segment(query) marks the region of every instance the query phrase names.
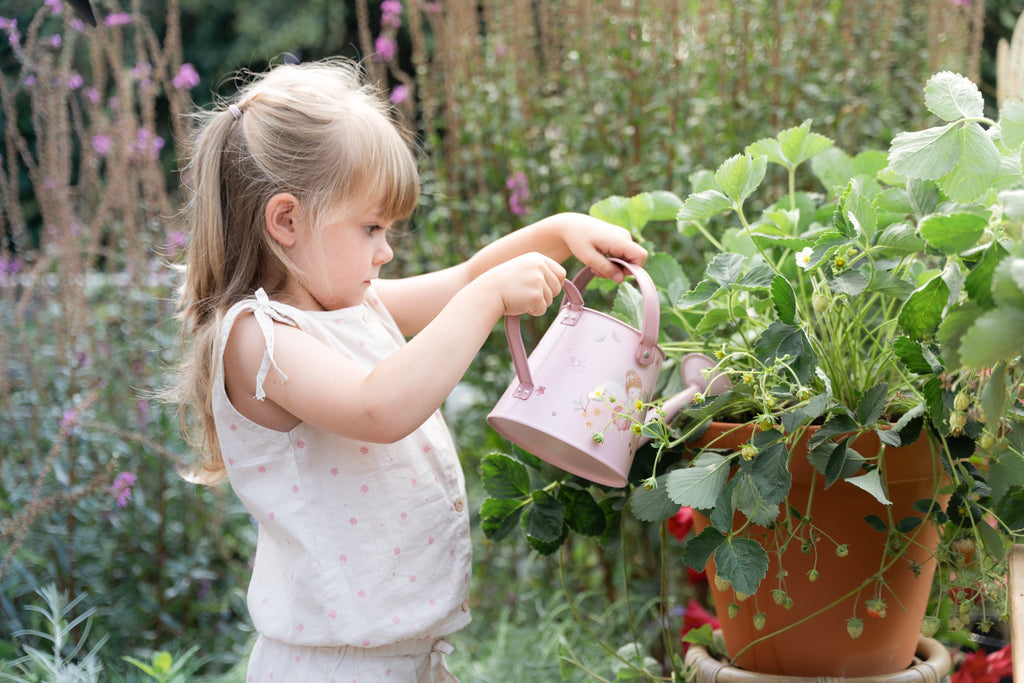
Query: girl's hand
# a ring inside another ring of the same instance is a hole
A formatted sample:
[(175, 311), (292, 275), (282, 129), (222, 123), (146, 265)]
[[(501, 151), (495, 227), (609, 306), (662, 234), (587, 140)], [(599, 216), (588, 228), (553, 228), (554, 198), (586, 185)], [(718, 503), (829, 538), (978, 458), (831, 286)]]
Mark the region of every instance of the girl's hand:
[(558, 217), (562, 223), (561, 234), (566, 244), (574, 256), (593, 270), (596, 275), (621, 282), (626, 274), (623, 268), (608, 260), (609, 255), (637, 265), (643, 265), (648, 252), (633, 240), (631, 233), (626, 229), (584, 214), (562, 214)]
[(511, 259), (490, 269), (475, 280), (473, 285), (493, 288), (499, 298), (502, 309), (502, 315), (513, 315), (528, 314), (534, 316), (542, 315), (561, 291), (566, 272), (562, 266), (550, 258), (534, 251)]

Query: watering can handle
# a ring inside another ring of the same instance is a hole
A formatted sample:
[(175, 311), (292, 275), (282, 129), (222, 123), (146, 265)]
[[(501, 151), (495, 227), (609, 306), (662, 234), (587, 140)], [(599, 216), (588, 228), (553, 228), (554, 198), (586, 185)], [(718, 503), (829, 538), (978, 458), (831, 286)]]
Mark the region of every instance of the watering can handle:
[[(645, 366), (650, 364), (655, 358), (653, 351), (657, 344), (660, 324), (660, 307), (657, 291), (649, 275), (642, 268), (612, 256), (610, 260), (626, 268), (636, 279), (642, 295), (644, 308), (640, 342), (637, 349), (636, 361)], [(505, 316), (504, 323), (505, 331), (518, 381), (518, 385), (513, 394), (516, 398), (525, 399), (532, 393), (534, 386), (521, 333), (520, 315)], [(583, 309), (582, 291), (594, 276), (593, 271), (585, 266), (572, 281), (566, 280), (562, 283), (564, 295), (559, 314), (562, 324), (571, 324), (578, 318)]]
[[(640, 290), (643, 304), (643, 311), (641, 327), (641, 338), (637, 349), (636, 360), (641, 366), (648, 366), (654, 359), (654, 349), (657, 345), (660, 327), (660, 304), (658, 294), (653, 281), (645, 270), (639, 266), (615, 257), (609, 257), (609, 260), (623, 267), (632, 274)], [(595, 274), (590, 267), (584, 267), (573, 279), (572, 283), (579, 292), (584, 290)], [(562, 307), (566, 306), (568, 302), (563, 302)]]

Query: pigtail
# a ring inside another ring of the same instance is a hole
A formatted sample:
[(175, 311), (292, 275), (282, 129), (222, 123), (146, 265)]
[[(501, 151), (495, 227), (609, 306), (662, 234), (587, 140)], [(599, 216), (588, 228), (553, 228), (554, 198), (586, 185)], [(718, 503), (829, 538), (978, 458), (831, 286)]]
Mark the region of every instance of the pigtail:
[(213, 484), (224, 478), (225, 472), (213, 419), (212, 390), (216, 371), (222, 297), (224, 291), (226, 215), (222, 173), (223, 153), (236, 121), (228, 110), (199, 114), (196, 119), (199, 123), (188, 163), (183, 174), (189, 198), (187, 209), (191, 225), (184, 279), (179, 294), (179, 318), (182, 323), (182, 356), (174, 398), (178, 406), (183, 434), (198, 456), (191, 467), (181, 473), (185, 478), (196, 483)]

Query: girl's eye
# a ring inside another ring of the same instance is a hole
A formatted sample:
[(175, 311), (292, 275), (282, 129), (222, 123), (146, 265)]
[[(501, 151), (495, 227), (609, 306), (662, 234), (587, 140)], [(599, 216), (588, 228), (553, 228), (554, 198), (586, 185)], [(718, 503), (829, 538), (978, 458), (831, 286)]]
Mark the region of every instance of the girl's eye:
[(374, 224), (369, 225), (365, 225), (364, 228), (368, 235), (372, 235), (379, 231), (385, 230), (382, 226)]

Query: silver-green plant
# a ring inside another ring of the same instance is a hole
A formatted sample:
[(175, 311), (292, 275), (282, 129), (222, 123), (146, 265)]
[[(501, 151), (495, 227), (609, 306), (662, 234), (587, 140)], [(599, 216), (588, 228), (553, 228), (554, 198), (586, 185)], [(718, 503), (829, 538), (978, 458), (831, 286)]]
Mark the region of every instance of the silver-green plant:
[[(24, 655), (6, 664), (0, 664), (0, 680), (21, 683), (93, 683), (99, 681), (103, 669), (97, 654), (108, 638), (104, 636), (88, 651), (84, 650), (91, 628), (95, 608), (90, 608), (74, 617), (75, 609), (84, 598), (85, 593), (69, 600), (67, 593), (58, 590), (54, 583), (36, 590), (44, 605), (28, 605), (26, 609), (39, 613), (45, 623), (45, 630), (25, 629), (15, 632), (15, 637), (23, 641), (22, 648)], [(49, 643), (47, 648), (38, 647), (25, 643), (25, 639), (35, 639), (40, 643)]]

